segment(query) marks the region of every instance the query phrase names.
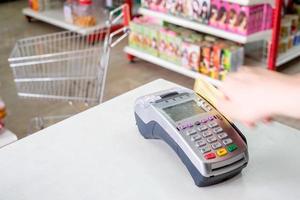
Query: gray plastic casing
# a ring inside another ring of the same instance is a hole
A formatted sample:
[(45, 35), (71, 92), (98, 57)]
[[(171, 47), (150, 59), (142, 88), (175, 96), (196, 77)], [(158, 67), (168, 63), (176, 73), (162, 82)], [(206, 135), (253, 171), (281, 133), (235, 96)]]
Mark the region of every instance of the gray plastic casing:
[[(226, 120), (226, 118), (204, 99), (191, 90), (183, 88), (174, 88), (169, 90), (163, 91), (138, 98), (135, 103), (135, 113), (137, 121), (137, 125), (146, 127), (142, 129), (145, 132), (155, 130), (150, 124), (155, 124), (162, 128), (159, 134), (167, 134), (172, 144), (168, 142), (171, 147), (174, 142), (185, 155), (189, 161), (188, 162), (206, 179), (219, 177), (224, 179), (224, 174), (228, 174), (239, 169), (239, 171), (247, 165), (249, 159), (248, 154), (246, 140), (244, 137), (235, 126)], [(183, 124), (189, 123), (193, 124), (200, 119), (205, 119), (210, 116), (218, 116), (214, 120), (218, 122), (223, 129), (239, 148), (235, 151), (223, 157), (218, 157), (211, 160), (206, 160), (203, 155), (195, 145), (188, 135), (184, 134), (185, 129), (178, 128)], [(163, 110), (165, 108), (190, 101), (195, 101), (202, 108), (207, 111), (198, 115), (192, 116), (177, 122), (173, 121)], [(209, 111), (206, 106), (212, 107)], [(147, 123), (150, 126), (147, 131)], [(153, 139), (156, 133), (150, 133), (153, 134)], [(207, 185), (204, 182), (199, 184)], [(216, 179), (213, 184), (218, 182)], [(147, 138), (151, 138), (148, 134)], [(140, 126), (140, 131), (142, 130)]]

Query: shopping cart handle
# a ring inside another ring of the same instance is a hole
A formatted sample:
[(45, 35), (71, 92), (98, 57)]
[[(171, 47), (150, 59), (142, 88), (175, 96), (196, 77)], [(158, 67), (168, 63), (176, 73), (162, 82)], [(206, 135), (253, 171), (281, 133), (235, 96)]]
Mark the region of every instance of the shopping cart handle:
[[(115, 9), (110, 12), (109, 17), (107, 22), (107, 26), (109, 27), (115, 24), (123, 18), (123, 22), (124, 26), (128, 26), (129, 25), (130, 17), (129, 6), (128, 4), (124, 4), (119, 7)], [(119, 12), (121, 13), (117, 16), (114, 15), (117, 13)]]
[[(128, 36), (130, 31), (129, 27), (124, 27), (122, 28), (117, 30), (111, 33), (109, 37), (109, 45), (111, 48), (115, 46), (126, 37)], [(120, 34), (123, 33), (121, 36), (114, 40), (113, 40), (115, 36)]]

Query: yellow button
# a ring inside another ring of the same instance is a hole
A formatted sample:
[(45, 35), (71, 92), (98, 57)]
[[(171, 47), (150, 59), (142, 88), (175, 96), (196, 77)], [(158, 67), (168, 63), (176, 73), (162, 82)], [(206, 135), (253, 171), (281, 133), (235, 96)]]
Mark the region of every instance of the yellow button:
[(224, 148), (220, 148), (222, 149), (217, 150), (217, 155), (221, 157), (227, 155), (227, 150)]

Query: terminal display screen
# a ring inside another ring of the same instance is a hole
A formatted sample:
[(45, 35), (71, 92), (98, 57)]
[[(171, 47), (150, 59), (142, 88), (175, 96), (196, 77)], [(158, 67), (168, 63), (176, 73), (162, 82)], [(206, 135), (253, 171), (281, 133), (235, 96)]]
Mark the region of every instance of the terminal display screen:
[(184, 103), (168, 107), (163, 109), (166, 114), (173, 120), (176, 122), (193, 116), (196, 115), (206, 112), (205, 110), (198, 106), (196, 102), (194, 101), (189, 101)]

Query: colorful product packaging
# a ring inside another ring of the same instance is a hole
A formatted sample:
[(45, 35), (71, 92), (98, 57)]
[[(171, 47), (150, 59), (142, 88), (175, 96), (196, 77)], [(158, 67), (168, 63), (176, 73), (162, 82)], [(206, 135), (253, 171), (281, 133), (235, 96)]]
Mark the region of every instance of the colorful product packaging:
[(227, 18), (227, 9), (226, 11), (227, 3), (225, 2), (219, 2), (219, 8), (217, 20), (217, 27), (221, 29), (226, 30), (227, 24), (226, 26)]
[(235, 25), (235, 26), (237, 33), (245, 35), (248, 33), (249, 28), (250, 26), (250, 30), (252, 25), (249, 23), (250, 13), (248, 7), (244, 6), (241, 6), (241, 7), (236, 24)]
[(218, 79), (222, 81), (224, 81), (228, 73), (227, 71), (223, 70), (222, 69), (219, 73), (219, 75)]
[(212, 61), (211, 65), (213, 69), (210, 70), (210, 75), (212, 78), (219, 79), (219, 72), (221, 71), (222, 67), (221, 68), (222, 63), (222, 59), (221, 58), (222, 54), (222, 50), (225, 46), (225, 43), (221, 41), (219, 41), (213, 45), (212, 49), (212, 53), (211, 58), (212, 56)]
[(131, 31), (129, 37), (129, 46), (130, 46), (137, 49), (146, 51), (146, 52), (152, 54), (150, 55), (158, 56), (158, 49), (159, 31), (161, 24), (157, 22), (157, 20), (153, 18), (147, 17), (139, 17), (141, 18), (136, 18), (132, 21), (130, 23), (130, 27)]
[(176, 5), (176, 0), (166, 0), (166, 13), (168, 13), (172, 15), (176, 15), (176, 7), (177, 3)]
[(175, 15), (182, 16), (183, 16), (185, 4), (185, 0), (176, 0), (175, 5)]
[(238, 67), (242, 66), (242, 65), (244, 62), (244, 49), (240, 47), (236, 46), (228, 46), (222, 50), (222, 66), (224, 70), (228, 72), (233, 71), (237, 71)]
[(292, 35), (288, 37), (288, 49), (291, 49), (294, 45), (293, 46), (294, 36)]
[(0, 134), (4, 129), (4, 119), (6, 116), (6, 107), (3, 101), (0, 99)]
[(189, 16), (190, 12), (191, 4), (191, 0), (177, 0), (177, 2), (180, 2), (177, 5), (176, 15), (186, 18), (189, 18), (190, 14)]
[(150, 31), (151, 43), (151, 48), (150, 53), (155, 56), (158, 56), (159, 54), (158, 47), (159, 43), (158, 45), (159, 39), (159, 28), (158, 26), (154, 26), (153, 28), (154, 29)]
[(220, 6), (219, 0), (212, 0), (211, 3), (210, 15), (209, 20), (209, 24), (210, 26), (217, 27), (218, 12), (220, 8), (219, 6)]
[(272, 24), (273, 12), (272, 6), (269, 4), (265, 4), (264, 6), (263, 17), (262, 30), (267, 30), (272, 28)]
[(167, 12), (166, 7), (166, 0), (156, 0), (157, 4), (157, 11), (164, 13), (166, 13)]
[(137, 32), (136, 23), (133, 21), (131, 21), (129, 25), (130, 27), (131, 33), (130, 31), (129, 38), (129, 46), (135, 48), (139, 47), (138, 46), (138, 39)]
[(287, 18), (283, 18), (281, 21), (280, 37), (280, 39), (284, 39), (291, 35), (291, 30), (292, 22)]
[(294, 39), (294, 46), (296, 46), (300, 44), (300, 31), (298, 31), (295, 36)]
[(201, 10), (200, 15), (200, 19), (201, 19), (200, 21), (205, 24), (207, 24), (209, 20), (210, 13), (211, 1), (209, 0), (202, 0)]
[(281, 53), (285, 53), (288, 49), (289, 44), (288, 46), (289, 41), (288, 38), (286, 38), (279, 41), (278, 53), (280, 54)]
[(234, 32), (238, 32), (238, 29), (237, 31), (236, 25), (238, 21), (238, 17), (240, 12), (240, 7), (241, 9), (240, 5), (237, 4), (227, 3), (227, 15), (226, 26), (226, 30)]
[(291, 22), (291, 28), (290, 32), (291, 30), (291, 35), (296, 35), (298, 31), (299, 23), (299, 15), (294, 15), (294, 14), (292, 15), (285, 15), (284, 18), (285, 18), (289, 21)]
[(238, 17), (236, 25), (237, 33), (244, 35), (248, 35), (256, 32), (261, 31), (263, 22), (263, 15), (264, 5), (257, 5), (255, 6), (241, 6), (240, 12)]
[(167, 13), (166, 8), (166, 1), (164, 0), (150, 0), (149, 8), (152, 10), (165, 13), (166, 11)]
[(0, 98), (0, 120), (3, 120), (6, 115), (6, 108), (4, 103)]
[(244, 53), (243, 50), (244, 48), (232, 42), (230, 42), (211, 36), (206, 35), (167, 23), (161, 24), (145, 17), (141, 17), (134, 20), (130, 23), (131, 32), (129, 38), (129, 45), (134, 48), (136, 48), (149, 54), (159, 57), (164, 60), (180, 65), (188, 69), (205, 74), (216, 79), (224, 78), (229, 71), (233, 71), (243, 64)]
[(144, 33), (144, 37), (145, 51), (150, 54), (154, 56), (158, 56), (158, 39), (159, 41), (158, 27), (152, 24), (145, 26), (143, 31)]
[(141, 0), (141, 7), (146, 8), (150, 8), (151, 2), (151, 0)]
[(204, 74), (209, 75), (211, 63), (211, 59), (212, 49), (213, 44), (207, 41), (204, 41), (201, 45), (201, 56), (200, 67), (199, 71)]
[(135, 18), (134, 20), (130, 22), (130, 26), (131, 32), (129, 36), (129, 46), (139, 49), (143, 49), (143, 25), (140, 20), (139, 18)]
[(272, 28), (272, 22), (273, 10), (270, 4), (263, 4), (251, 6), (242, 6), (236, 3), (231, 3), (226, 1), (218, 0), (142, 0), (142, 7), (144, 7), (156, 11), (166, 13), (173, 15), (191, 19), (204, 24), (209, 24), (210, 26), (217, 27), (221, 29), (226, 30), (243, 35), (247, 35), (264, 30)]
[(193, 20), (197, 21), (201, 23), (207, 24), (209, 20), (210, 14), (211, 1), (209, 0), (191, 0), (189, 4), (189, 6), (187, 6), (189, 15), (189, 17)]
[(265, 14), (268, 18), (267, 13), (264, 13), (264, 7), (266, 6), (262, 5), (258, 5), (256, 8), (254, 17), (255, 23), (255, 28), (252, 33), (257, 32), (264, 30), (266, 29), (262, 29), (262, 28), (264, 21), (263, 22), (264, 18)]
[(165, 59), (173, 63), (179, 64), (180, 62), (180, 49), (179, 51), (181, 44), (181, 39), (177, 34), (175, 31), (169, 29), (166, 34), (166, 55)]
[(200, 45), (195, 44), (193, 41), (183, 41), (182, 44), (182, 66), (194, 71), (199, 71), (200, 60), (201, 56), (201, 49)]
[(166, 60), (170, 59), (168, 57), (167, 49), (168, 51), (168, 29), (166, 28), (161, 28), (159, 31), (159, 44), (158, 42), (159, 57), (160, 57), (165, 60)]
[(40, 7), (39, 9), (40, 5), (39, 7), (39, 1), (37, 0), (30, 0), (29, 3), (29, 4), (32, 10), (33, 9), (35, 11), (39, 11)]
[[(205, 41), (204, 45), (205, 44), (202, 49), (202, 60), (204, 64), (205, 68), (200, 69), (206, 74), (212, 78), (218, 78), (218, 69), (214, 62), (214, 59), (218, 56), (216, 51), (217, 49), (215, 48), (214, 50), (215, 45), (220, 44), (220, 43), (215, 37), (207, 36), (205, 38), (206, 43)], [(215, 58), (215, 54), (216, 52), (216, 56)], [(220, 48), (219, 50), (221, 50)]]
[(173, 43), (175, 48), (173, 56), (173, 62), (176, 64), (180, 65), (181, 63), (181, 50), (182, 40), (183, 42), (182, 38), (181, 38), (179, 33), (177, 33), (176, 36), (176, 38), (171, 39)]

